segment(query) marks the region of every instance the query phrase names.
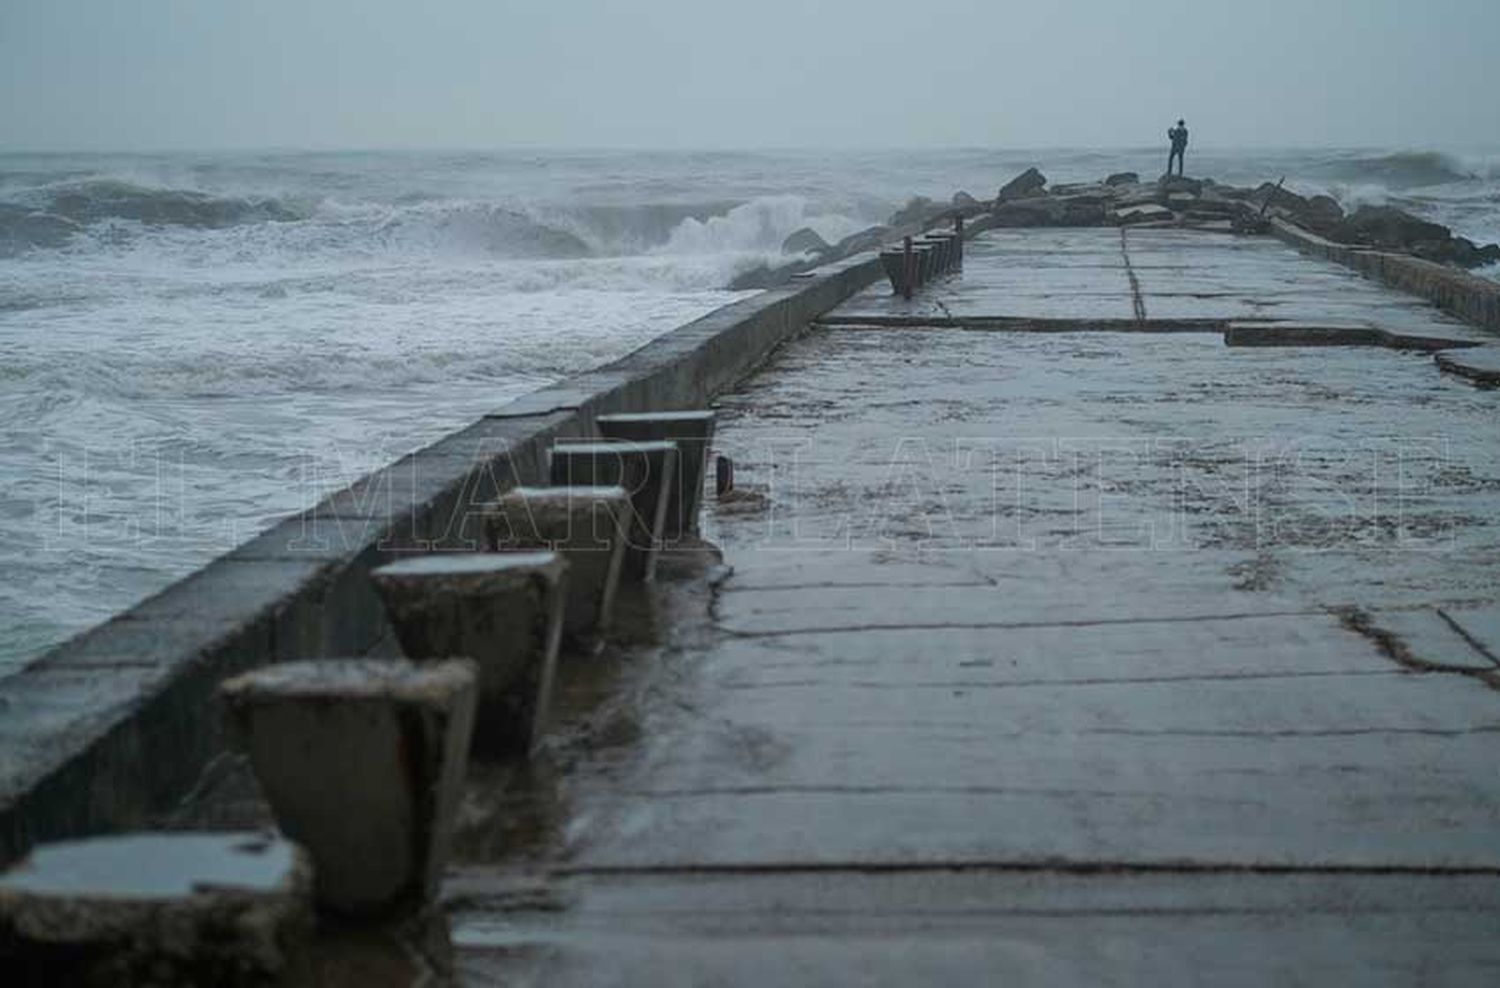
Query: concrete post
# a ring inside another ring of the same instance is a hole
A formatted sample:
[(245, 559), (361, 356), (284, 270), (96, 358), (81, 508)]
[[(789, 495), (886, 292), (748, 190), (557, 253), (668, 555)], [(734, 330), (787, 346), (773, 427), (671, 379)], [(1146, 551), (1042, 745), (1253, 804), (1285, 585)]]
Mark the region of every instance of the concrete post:
[(663, 537), (668, 546), (699, 534), (699, 512), (705, 481), (707, 457), (715, 426), (715, 413), (711, 410), (676, 411), (601, 415), (596, 418), (597, 429), (607, 438), (634, 441), (671, 441), (678, 447), (678, 467), (667, 505)]
[(314, 861), (316, 898), (320, 906), (342, 915), (378, 916), (425, 903), (434, 896), (446, 862), (465, 773), (475, 711), (477, 675), (474, 663), (463, 658), (419, 665), (405, 660), (354, 659), (300, 662), (273, 666), (229, 680), (221, 687), (231, 730), (248, 753), (258, 780), (282, 831), (308, 849)]
[(957, 255), (955, 263), (956, 268), (961, 269), (963, 265), (963, 258), (965, 243), (965, 218), (961, 213), (955, 215), (954, 219), (955, 243), (957, 250)]
[(551, 481), (554, 485), (577, 486), (613, 485), (623, 487), (629, 496), (632, 508), (627, 526), (628, 537), (623, 573), (631, 581), (650, 582), (654, 577), (657, 553), (662, 543), (669, 496), (677, 470), (678, 448), (671, 442), (570, 441), (556, 442), (551, 451)]
[(626, 546), (630, 501), (624, 489), (619, 487), (519, 487), (508, 492), (485, 511), (485, 545), (492, 550), (552, 549), (568, 561), (567, 593), (563, 619), (563, 637), (573, 644), (585, 647), (596, 642), (609, 625)]
[(314, 926), (311, 904), (313, 869), (305, 853), (290, 842), (252, 833), (158, 833), (103, 837), (39, 846), (0, 879), (0, 980), (15, 986), (65, 985), (256, 986), (275, 983), (293, 966)]
[(462, 553), (419, 556), (383, 566), (371, 574), (405, 656), (418, 661), (465, 657), (478, 664), (478, 710), (474, 733), (476, 748), (488, 752), (528, 751), (539, 739), (547, 723), (565, 605), (567, 563), (555, 552), (521, 553)]
[(904, 266), (906, 262), (906, 255), (903, 249), (887, 248), (880, 251), (879, 258), (883, 269), (891, 285), (893, 292), (899, 294), (903, 293)]
[(916, 285), (917, 275), (915, 260), (913, 253), (913, 240), (908, 236), (903, 239), (903, 257), (901, 293), (904, 299), (911, 299)]

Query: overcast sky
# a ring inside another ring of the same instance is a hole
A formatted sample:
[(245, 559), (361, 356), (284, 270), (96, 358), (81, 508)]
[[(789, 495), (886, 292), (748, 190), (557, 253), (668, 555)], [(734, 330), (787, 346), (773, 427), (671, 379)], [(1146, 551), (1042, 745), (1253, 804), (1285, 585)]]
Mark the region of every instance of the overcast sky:
[(1500, 145), (1495, 52), (1500, 40), (1499, 0), (676, 0), (0, 0), (0, 147), (6, 150), (575, 146), (662, 147), (1136, 146), (1158, 142), (1166, 124), (1185, 115), (1200, 146), (1347, 146), (1456, 147)]

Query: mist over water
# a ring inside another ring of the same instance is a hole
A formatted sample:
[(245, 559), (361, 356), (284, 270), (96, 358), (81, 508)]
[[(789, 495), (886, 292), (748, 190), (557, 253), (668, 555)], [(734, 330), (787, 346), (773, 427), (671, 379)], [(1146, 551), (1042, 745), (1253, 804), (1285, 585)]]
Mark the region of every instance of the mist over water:
[[(0, 670), (134, 602), (329, 491), (544, 383), (623, 355), (675, 326), (740, 296), (723, 289), (737, 272), (779, 257), (782, 240), (804, 226), (832, 241), (884, 220), (913, 194), (944, 200), (961, 188), (982, 199), (1027, 165), (1038, 164), (1054, 182), (1091, 180), (1122, 169), (1153, 177), (1165, 165), (1165, 147), (1138, 151), (718, 152), (0, 155), (0, 565)], [(1500, 154), (1415, 152), (1190, 152), (1188, 173), (1240, 184), (1287, 178), (1294, 191), (1328, 191), (1347, 205), (1390, 202), (1429, 216), (1480, 242), (1500, 240)]]

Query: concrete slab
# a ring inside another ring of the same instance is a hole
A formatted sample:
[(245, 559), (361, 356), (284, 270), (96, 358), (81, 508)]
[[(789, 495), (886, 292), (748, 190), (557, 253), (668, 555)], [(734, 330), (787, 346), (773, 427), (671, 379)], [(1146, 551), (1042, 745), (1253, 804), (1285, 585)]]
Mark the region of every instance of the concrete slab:
[[(931, 317), (929, 328), (821, 329), (783, 347), (764, 371), (721, 401), (718, 447), (735, 461), (739, 497), (711, 504), (704, 527), (734, 569), (693, 613), (690, 603), (609, 716), (629, 725), (629, 743), (580, 742), (516, 868), (472, 865), (454, 881), (460, 965), (471, 977), (657, 983), (679, 971), (727, 982), (975, 983), (1005, 973), (1041, 982), (1265, 983), (1315, 970), (1328, 980), (1402, 981), (1431, 963), (1481, 983), (1494, 959), (1488, 920), (1464, 926), (1500, 872), (1500, 784), (1492, 768), (1500, 715), (1478, 645), (1441, 617), (1500, 601), (1500, 453), (1491, 394), (1435, 373), (1425, 355), (1371, 348), (1233, 349), (1207, 333), (960, 331), (945, 320), (1110, 311), (1134, 320), (1160, 295), (1227, 320), (1225, 301), (1327, 315), (1323, 293), (1338, 293), (1352, 325), (1408, 320), (1423, 333), (1449, 332), (1449, 320), (1269, 241), (1167, 230), (998, 231), (974, 243), (962, 275), (930, 286), (907, 306), (875, 291), (852, 299), (835, 317)], [(1428, 931), (1457, 938), (1439, 960), (1428, 954)], [(912, 901), (934, 905), (928, 919), (905, 912)], [(1097, 298), (1067, 296), (1098, 279)]]
[(1488, 983), (1500, 956), (1492, 931), (1499, 918), (1500, 882), (1493, 878), (1385, 877), (1326, 875), (1071, 875), (952, 871), (903, 873), (729, 874), (579, 877), (554, 898), (519, 889), (515, 907), (500, 916), (458, 907), (453, 934), (461, 976), (470, 983), (599, 984), (604, 971), (614, 985), (890, 985), (993, 983), (1076, 985), (1206, 984), (1233, 986), (1345, 982), (1397, 986), (1430, 981), (1459, 985)]
[(250, 833), (187, 833), (179, 834), (136, 834), (43, 845), (0, 878), (0, 960), (12, 985), (66, 984), (257, 985), (271, 983), (287, 972), (313, 931), (310, 903), (311, 867), (304, 853), (290, 842)]
[(1446, 670), (1495, 673), (1500, 667), (1460, 630), (1463, 626), (1458, 626), (1437, 609), (1422, 609), (1407, 611), (1385, 610), (1369, 615), (1370, 626), (1380, 634), (1392, 636), (1385, 644), (1387, 648), (1396, 650), (1401, 660), (1417, 666)]
[(1500, 384), (1500, 345), (1481, 348), (1437, 354), (1437, 364), (1447, 372), (1468, 378), (1478, 383), (1489, 385)]
[[(926, 317), (936, 320), (959, 317), (991, 316), (1067, 320), (1148, 318), (1158, 320), (1235, 320), (1267, 318), (1311, 323), (1341, 321), (1410, 334), (1478, 342), (1489, 338), (1420, 299), (1391, 292), (1332, 262), (1303, 257), (1274, 240), (1177, 229), (1030, 229), (987, 232), (968, 246), (971, 262), (961, 274), (926, 288), (911, 300), (903, 300), (876, 286), (857, 295), (828, 315), (832, 321), (863, 317)], [(1141, 314), (1134, 309), (1132, 277), (1142, 305)]]
[(1473, 608), (1449, 608), (1442, 611), (1443, 617), (1459, 631), (1469, 643), (1492, 661), (1500, 665), (1500, 607), (1489, 606)]

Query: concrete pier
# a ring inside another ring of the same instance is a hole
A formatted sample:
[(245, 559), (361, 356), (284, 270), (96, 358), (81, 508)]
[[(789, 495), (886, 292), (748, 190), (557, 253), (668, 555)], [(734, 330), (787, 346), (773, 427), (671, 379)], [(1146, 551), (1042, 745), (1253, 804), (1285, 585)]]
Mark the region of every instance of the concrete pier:
[(473, 735), (476, 745), (485, 750), (526, 749), (535, 744), (546, 727), (566, 600), (567, 561), (555, 552), (477, 553), (421, 556), (392, 563), (371, 574), (383, 598), (403, 654), (419, 662), (464, 657), (475, 661), (478, 671), (478, 707)]
[(22, 988), (64, 985), (86, 988), (142, 984), (190, 988), (201, 985), (256, 986), (279, 983), (297, 963), (313, 931), (311, 900), (312, 869), (305, 854), (290, 842), (250, 833), (131, 834), (41, 846), (0, 878), (0, 967), (5, 984)]
[[(704, 526), (734, 572), (710, 588), (675, 589), (675, 628), (631, 715), (650, 730), (626, 750), (577, 748), (555, 818), (519, 860), (461, 866), (449, 885), (459, 968), (474, 982), (790, 984), (1488, 984), (1500, 958), (1500, 775), (1494, 771), (1500, 673), (1500, 451), (1495, 394), (1442, 371), (1430, 351), (1492, 339), (1432, 307), (1270, 241), (1195, 230), (994, 230), (971, 242), (963, 273), (903, 299), (879, 284), (832, 311), (720, 404), (717, 444), (758, 499), (713, 503)], [(487, 909), (484, 895), (536, 907)]]
[(619, 413), (597, 417), (596, 424), (606, 438), (633, 441), (671, 441), (679, 448), (678, 464), (666, 509), (663, 538), (668, 545), (680, 543), (687, 537), (697, 537), (708, 452), (713, 439), (715, 415), (710, 409), (638, 413)]
[(657, 556), (665, 540), (668, 513), (678, 473), (679, 449), (673, 442), (581, 441), (568, 440), (554, 445), (551, 451), (551, 480), (554, 485), (575, 486), (615, 485), (625, 489), (631, 502), (624, 573), (632, 581), (650, 582), (654, 576)]
[(610, 625), (627, 542), (630, 501), (623, 487), (519, 487), (497, 500), (486, 516), (486, 547), (495, 551), (549, 550), (558, 552), (569, 563), (563, 620), (563, 635), (573, 646), (593, 644)]
[(464, 779), (475, 714), (477, 668), (469, 659), (414, 664), (403, 660), (331, 660), (286, 664), (227, 681), (222, 691), (229, 716), (282, 831), (308, 849), (314, 862), (317, 902), (325, 909), (346, 915), (369, 916), (420, 907), (432, 898), (444, 868)]
[[(543, 760), (481, 764), (469, 783), (444, 899), (459, 978), (470, 983), (622, 984), (1265, 983), (1489, 984), (1500, 961), (1500, 790), (1492, 740), (1500, 730), (1500, 448), (1490, 374), (1495, 339), (1458, 299), (1438, 277), (1417, 297), (1390, 289), (1416, 269), (1382, 259), (1380, 279), (1332, 250), (1188, 227), (1190, 209), (1160, 227), (986, 230), (978, 218), (961, 273), (893, 296), (875, 254), (720, 312), (615, 365), (530, 395), (413, 461), (440, 470), (409, 497), (402, 517), (365, 518), (362, 482), (295, 529), (315, 558), (290, 557), (284, 528), (1, 688), (0, 708), (26, 711), (0, 771), (0, 832), (14, 849), (42, 832), (129, 819), (162, 802), (214, 745), (188, 714), (226, 670), (308, 654), (331, 639), (388, 648), (369, 570), (419, 546), (464, 550), (413, 566), (412, 602), (451, 578), (452, 590), (503, 555), (478, 552), (486, 507), (511, 487), (554, 479), (553, 447), (592, 465), (624, 448), (594, 440), (601, 416), (714, 405), (717, 448), (737, 465), (734, 494), (708, 503), (702, 529), (725, 563), (637, 588), (659, 614), (649, 634), (557, 672), (558, 716)], [(480, 625), (453, 610), (433, 619), (392, 609), (392, 626), (409, 652), (472, 655), (494, 636), (433, 630)], [(350, 518), (379, 522), (351, 548), (333, 548), (331, 534)], [(653, 493), (635, 511), (657, 546), (666, 499)], [(107, 717), (79, 714), (87, 696), (103, 697)], [(595, 482), (570, 468), (558, 482)]]

